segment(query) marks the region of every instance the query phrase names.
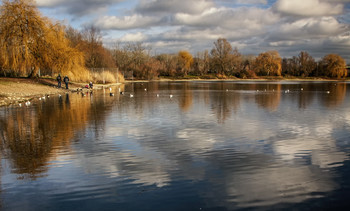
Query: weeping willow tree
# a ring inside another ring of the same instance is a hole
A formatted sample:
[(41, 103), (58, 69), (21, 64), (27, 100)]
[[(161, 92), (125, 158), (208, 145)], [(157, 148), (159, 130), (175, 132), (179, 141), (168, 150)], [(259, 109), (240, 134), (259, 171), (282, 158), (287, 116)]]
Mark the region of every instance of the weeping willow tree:
[(278, 52), (276, 51), (269, 51), (259, 54), (259, 55), (256, 59), (253, 66), (255, 71), (258, 75), (269, 76), (273, 76), (273, 75), (277, 76), (281, 76), (282, 64), (282, 60)]
[(329, 77), (341, 79), (339, 78), (345, 78), (347, 75), (346, 63), (344, 59), (340, 56), (336, 54), (327, 54), (320, 62), (322, 70), (323, 68), (323, 73), (324, 75)]
[(12, 76), (22, 76), (35, 77), (40, 69), (45, 70), (52, 75), (58, 73), (68, 75), (74, 80), (85, 80), (90, 76), (84, 66), (84, 61), (83, 54), (69, 45), (69, 41), (65, 36), (64, 27), (58, 23), (54, 23), (50, 20), (42, 16), (36, 6), (34, 0), (2, 0), (2, 4), (0, 7), (0, 67), (3, 75), (8, 74)]

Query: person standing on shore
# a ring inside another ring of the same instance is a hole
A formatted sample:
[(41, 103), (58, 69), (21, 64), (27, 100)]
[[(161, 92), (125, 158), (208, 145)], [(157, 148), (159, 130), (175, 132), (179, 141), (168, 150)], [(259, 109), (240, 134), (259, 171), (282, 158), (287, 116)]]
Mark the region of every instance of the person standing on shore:
[(58, 82), (58, 88), (61, 88), (61, 79), (62, 81), (60, 74), (58, 74), (57, 78), (56, 78)]
[(63, 80), (65, 82), (66, 88), (67, 90), (68, 88), (69, 79), (67, 75), (66, 75)]

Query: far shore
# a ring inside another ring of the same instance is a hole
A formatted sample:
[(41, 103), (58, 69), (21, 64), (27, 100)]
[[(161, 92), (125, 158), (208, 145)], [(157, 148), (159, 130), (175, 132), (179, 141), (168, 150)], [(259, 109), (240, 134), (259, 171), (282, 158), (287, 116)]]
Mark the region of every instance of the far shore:
[[(64, 88), (65, 86), (63, 82), (61, 88), (57, 88), (57, 84), (56, 80), (48, 78), (31, 79), (25, 78), (10, 78), (0, 77), (0, 106), (17, 105), (25, 102), (30, 101), (35, 98), (46, 96), (62, 94), (69, 92), (75, 92), (79, 89), (84, 87), (86, 83), (79, 83), (73, 82), (69, 83), (69, 88), (68, 90)], [(224, 79), (201, 79), (195, 78), (183, 79), (161, 78), (157, 80), (150, 80), (153, 81), (249, 81), (253, 82), (272, 81), (340, 81), (340, 82), (349, 80), (341, 80), (318, 78), (290, 78), (268, 77), (269, 78), (247, 79), (234, 78)], [(115, 82), (114, 84), (94, 84), (94, 89), (100, 89), (112, 86), (121, 85)], [(127, 80), (123, 83), (150, 82), (147, 80)]]

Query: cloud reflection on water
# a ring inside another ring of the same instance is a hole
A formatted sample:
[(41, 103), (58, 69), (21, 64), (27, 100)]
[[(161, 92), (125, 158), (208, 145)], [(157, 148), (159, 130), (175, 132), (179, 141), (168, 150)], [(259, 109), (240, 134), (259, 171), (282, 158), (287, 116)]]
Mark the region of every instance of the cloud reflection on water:
[[(1, 134), (2, 152), (6, 152), (6, 160), (10, 160), (15, 174), (32, 174), (32, 179), (41, 179), (37, 175), (51, 177), (49, 168), (63, 168), (48, 164), (68, 154), (71, 161), (65, 165), (74, 166), (77, 170), (65, 174), (98, 175), (109, 180), (128, 177), (129, 183), (141, 186), (154, 186), (158, 188), (171, 187), (174, 182), (182, 181), (205, 182), (212, 188), (213, 194), (203, 193), (202, 197), (214, 199), (228, 208), (233, 206), (244, 207), (268, 206), (283, 203), (298, 203), (310, 198), (317, 198), (337, 189), (336, 174), (328, 170), (342, 165), (348, 159), (348, 152), (337, 146), (338, 139), (348, 135), (350, 123), (346, 110), (349, 103), (345, 101), (347, 83), (332, 84), (331, 94), (325, 93), (331, 84), (297, 83), (199, 83), (163, 83), (135, 84), (125, 88), (126, 92), (135, 93), (135, 97), (105, 98), (96, 93), (92, 100), (81, 101), (80, 96), (71, 96), (69, 106), (63, 106), (59, 103), (38, 106), (33, 109), (8, 108), (1, 116), (1, 126), (4, 130)], [(12, 126), (16, 122), (24, 122), (34, 133), (12, 136), (20, 129)], [(18, 118), (15, 112), (20, 112), (43, 124), (49, 119), (49, 129), (45, 129), (31, 120)], [(23, 150), (27, 156), (34, 156), (26, 162), (18, 162)], [(89, 180), (89, 187), (100, 185), (101, 179)], [(29, 147), (20, 147), (34, 138), (37, 142)], [(69, 182), (67, 178), (55, 178), (63, 183)], [(44, 135), (30, 138), (37, 131)], [(68, 132), (67, 136), (59, 136), (60, 132)], [(67, 118), (71, 120), (68, 126), (64, 122)], [(38, 165), (32, 161), (37, 159), (41, 161)], [(42, 149), (46, 153), (34, 154)], [(170, 92), (174, 95), (173, 99), (168, 98)], [(65, 155), (60, 155), (63, 146)], [(61, 120), (56, 123), (55, 118)]]

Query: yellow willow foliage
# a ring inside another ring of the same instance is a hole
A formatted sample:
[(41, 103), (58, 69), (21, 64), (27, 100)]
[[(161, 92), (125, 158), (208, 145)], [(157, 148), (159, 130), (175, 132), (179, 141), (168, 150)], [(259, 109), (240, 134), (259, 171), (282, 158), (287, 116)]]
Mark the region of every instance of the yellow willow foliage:
[[(83, 53), (74, 48), (70, 47), (70, 42), (65, 36), (65, 32), (64, 27), (58, 24), (50, 24), (49, 26), (50, 28), (47, 33), (47, 40), (50, 47), (46, 53), (49, 57), (46, 64), (48, 68), (52, 69), (54, 73), (60, 73), (63, 75), (68, 75), (71, 80), (78, 81), (88, 81), (90, 77), (90, 73), (84, 66), (84, 57)], [(45, 54), (44, 52), (41, 54)]]
[(254, 68), (257, 73), (261, 75), (274, 75), (281, 76), (282, 64), (282, 60), (278, 52), (276, 51), (270, 51), (259, 54), (254, 63)]
[(187, 51), (179, 51), (179, 53), (178, 54), (180, 63), (183, 65), (183, 68), (188, 69), (190, 68), (193, 62), (193, 58), (191, 54)]
[(87, 81), (89, 77), (89, 73), (84, 67), (84, 61), (83, 54), (77, 50), (70, 47), (69, 42), (66, 38), (63, 26), (57, 23), (53, 23), (49, 19), (42, 17), (33, 0), (2, 0), (2, 4), (0, 7), (0, 69), (5, 70), (9, 70), (14, 76), (35, 76), (39, 69), (51, 70), (52, 74), (60, 73), (64, 75), (68, 75), (72, 80), (83, 81)]
[(346, 63), (344, 59), (340, 56), (336, 54), (329, 54), (324, 57), (321, 62), (322, 62), (325, 70), (325, 75), (329, 76), (330, 77), (345, 78), (347, 75)]
[(39, 13), (32, 1), (17, 0), (13, 1), (3, 0), (0, 9), (0, 56), (0, 63), (3, 69), (11, 69), (15, 71), (20, 75), (24, 75), (28, 69), (38, 67), (38, 63), (36, 61), (35, 56), (32, 52), (37, 42), (42, 40), (44, 35), (44, 27), (45, 23), (43, 18), (37, 18), (40, 17)]

